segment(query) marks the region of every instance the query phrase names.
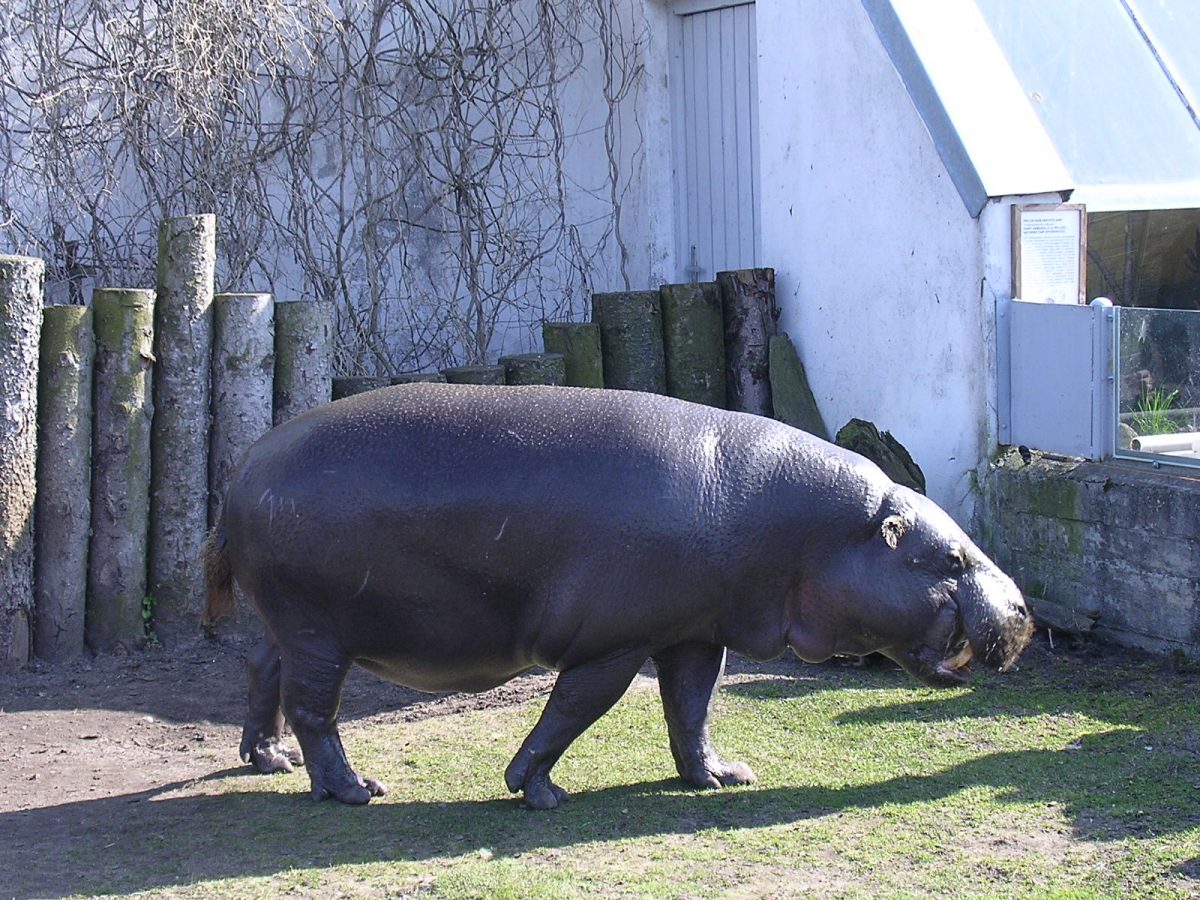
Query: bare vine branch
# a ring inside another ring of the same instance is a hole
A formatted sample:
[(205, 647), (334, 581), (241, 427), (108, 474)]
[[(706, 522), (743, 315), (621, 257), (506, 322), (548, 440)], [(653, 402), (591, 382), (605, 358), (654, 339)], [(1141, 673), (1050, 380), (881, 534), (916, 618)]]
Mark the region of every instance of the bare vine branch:
[[(640, 39), (622, 19), (613, 0), (348, 0), (336, 9), (325, 0), (16, 0), (0, 17), (0, 233), (13, 249), (46, 257), (51, 287), (78, 301), (82, 282), (144, 284), (153, 280), (155, 229), (162, 217), (211, 210), (218, 212), (222, 284), (330, 300), (338, 310), (337, 369), (346, 375), (487, 360), (516, 332), (582, 308), (597, 264), (614, 240), (625, 285), (631, 279), (620, 207), (631, 180), (618, 128), (642, 75)], [(561, 91), (586, 66), (584, 35), (594, 35), (600, 48), (608, 213), (601, 224), (574, 220), (565, 172), (570, 134)]]

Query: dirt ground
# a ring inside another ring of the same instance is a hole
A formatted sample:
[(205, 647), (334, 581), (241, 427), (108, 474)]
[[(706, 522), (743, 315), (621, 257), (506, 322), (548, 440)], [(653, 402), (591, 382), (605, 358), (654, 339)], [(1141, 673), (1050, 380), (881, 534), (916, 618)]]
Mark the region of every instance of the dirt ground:
[[(22, 672), (0, 676), (0, 814), (45, 806), (48, 792), (59, 802), (134, 794), (169, 783), (188, 782), (211, 770), (214, 761), (238, 767), (237, 747), (247, 699), (243, 660), (254, 641), (236, 636), (213, 641), (201, 640), (176, 652), (155, 648), (130, 656), (101, 656), (54, 667), (40, 662)], [(528, 675), (484, 694), (431, 695), (384, 682), (355, 666), (347, 680), (340, 717), (344, 722), (370, 715), (382, 722), (411, 721), (461, 710), (514, 704), (551, 689), (553, 674)]]
[[(243, 660), (255, 641), (236, 635), (213, 641), (201, 640), (174, 652), (155, 647), (134, 655), (89, 657), (57, 667), (36, 661), (27, 671), (0, 675), (0, 814), (44, 806), (50, 792), (58, 803), (134, 794), (171, 783), (187, 782), (212, 771), (212, 763), (238, 767), (237, 747), (247, 699)], [(512, 705), (551, 691), (554, 673), (531, 673), (483, 694), (432, 695), (385, 682), (354, 666), (347, 680), (339, 718), (344, 722), (368, 716), (382, 723), (413, 721), (463, 710)], [(730, 656), (729, 671), (770, 669), (794, 672), (799, 663), (790, 658), (759, 665)]]
[[(154, 799), (165, 791), (186, 790), (207, 779), (246, 770), (236, 755), (246, 700), (243, 659), (253, 642), (243, 636), (232, 636), (200, 641), (178, 650), (150, 649), (136, 655), (89, 658), (57, 667), (36, 662), (28, 671), (0, 675), (0, 818), (38, 823), (5, 835), (0, 843), (0, 898), (13, 895), (3, 886), (6, 863), (41, 858), (38, 889), (69, 896), (81, 887), (68, 855), (41, 853), (46, 848), (68, 848), (82, 827), (91, 835), (118, 834), (132, 804)], [(355, 667), (346, 684), (340, 717), (344, 722), (368, 717), (381, 724), (412, 721), (464, 710), (510, 705), (550, 691), (554, 674), (532, 673), (484, 694), (428, 695), (384, 682)], [(730, 656), (730, 680), (762, 673), (795, 675), (803, 664), (789, 656), (761, 665)], [(70, 810), (86, 810), (87, 822), (71, 820)]]

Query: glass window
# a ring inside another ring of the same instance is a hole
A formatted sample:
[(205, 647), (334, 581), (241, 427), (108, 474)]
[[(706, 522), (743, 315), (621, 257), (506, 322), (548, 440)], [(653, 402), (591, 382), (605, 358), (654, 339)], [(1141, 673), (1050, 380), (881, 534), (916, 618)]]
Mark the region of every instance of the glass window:
[(1092, 213), (1088, 215), (1087, 298), (1106, 297), (1118, 306), (1163, 309), (1200, 310), (1200, 210), (1195, 209)]
[(1164, 61), (1185, 92), (1200, 68), (1196, 51), (1200, 14), (1173, 9), (1197, 4), (1177, 2), (1169, 9), (1155, 0), (1137, 0), (1137, 10), (1114, 0), (1054, 0), (1050, 2), (1014, 2), (1010, 0), (977, 0), (978, 6), (1043, 125), (1078, 186), (1153, 185), (1195, 182), (1200, 161), (1200, 132), (1191, 113), (1164, 72)]
[(1200, 310), (1183, 310), (1122, 308), (1116, 311), (1115, 383), (1117, 424), (1116, 456), (1142, 458), (1149, 454), (1179, 463), (1200, 465)]

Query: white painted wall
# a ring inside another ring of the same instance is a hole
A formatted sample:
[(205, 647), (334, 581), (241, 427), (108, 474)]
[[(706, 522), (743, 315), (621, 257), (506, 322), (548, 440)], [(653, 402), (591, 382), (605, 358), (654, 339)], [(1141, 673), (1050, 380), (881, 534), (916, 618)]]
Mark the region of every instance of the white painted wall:
[[(621, 221), (621, 241), (611, 232), (591, 278), (596, 291), (649, 288), (661, 283), (673, 260), (672, 196), (670, 178), (670, 144), (655, 137), (670, 130), (670, 108), (665, 75), (668, 49), (667, 16), (661, 4), (639, 0), (618, 0), (612, 27), (620, 32), (620, 46), (611, 48), (615, 57), (631, 52), (630, 66), (641, 69), (637, 88), (616, 110), (617, 203)], [(604, 145), (607, 108), (603, 98), (604, 53), (596, 34), (580, 35), (584, 53), (581, 68), (561, 86), (560, 93), (566, 142), (564, 163), (569, 217), (588, 245), (598, 239), (610, 226), (609, 160)], [(624, 261), (619, 243), (626, 245)]]
[[(835, 430), (852, 417), (865, 418), (896, 435), (926, 473), (930, 495), (968, 526), (974, 514), (978, 481), (997, 445), (995, 300), (1009, 293), (1011, 278), (1010, 207), (1015, 202), (1056, 202), (1058, 194), (991, 199), (977, 220), (969, 214), (859, 0), (757, 0), (761, 197), (762, 263), (775, 267), (782, 327), (796, 342), (828, 426)], [(664, 126), (645, 131), (642, 189), (647, 214), (639, 244), (651, 248), (644, 261), (650, 287), (684, 264), (673, 251), (669, 89), (671, 24), (675, 13), (718, 5), (720, 0), (644, 0), (648, 30), (646, 94), (637, 107), (646, 120)]]
[(982, 225), (968, 214), (894, 68), (858, 0), (758, 0), (764, 264), (775, 266), (782, 327), (796, 342), (826, 422), (834, 431), (852, 417), (869, 419), (904, 443), (927, 476), (930, 495), (965, 523), (973, 513), (975, 474), (992, 450), (994, 433), (992, 353), (987, 344), (991, 323), (991, 299), (982, 298)]

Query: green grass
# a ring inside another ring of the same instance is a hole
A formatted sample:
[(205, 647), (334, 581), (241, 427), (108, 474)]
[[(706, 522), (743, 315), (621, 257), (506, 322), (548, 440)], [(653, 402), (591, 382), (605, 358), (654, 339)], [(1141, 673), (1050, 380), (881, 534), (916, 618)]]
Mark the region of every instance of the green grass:
[(1173, 417), (1177, 399), (1180, 393), (1178, 389), (1169, 390), (1161, 389), (1144, 390), (1133, 417), (1133, 428), (1140, 435), (1174, 434), (1184, 429)]
[[(757, 785), (707, 794), (684, 790), (674, 778), (657, 696), (652, 690), (634, 691), (571, 748), (554, 773), (574, 799), (550, 814), (525, 811), (503, 789), (502, 769), (539, 712), (540, 702), (387, 726), (364, 719), (343, 729), (348, 754), (360, 772), (386, 781), (390, 795), (361, 809), (310, 801), (305, 776), (250, 777), (239, 769), (129, 806), (123, 833), (85, 836), (69, 848), (81, 870), (80, 893), (145, 891), (150, 895), (267, 897), (280, 895), (477, 897), (952, 896), (1139, 897), (1195, 896), (1200, 890), (1200, 706), (1197, 677), (1156, 660), (1076, 659), (1041, 652), (1010, 676), (978, 676), (974, 688), (936, 691), (919, 687), (896, 671), (796, 668), (801, 679), (773, 678), (727, 686), (718, 702), (713, 736), (726, 755), (748, 761), (760, 777)], [(138, 861), (116, 866), (105, 843), (140, 849)]]

